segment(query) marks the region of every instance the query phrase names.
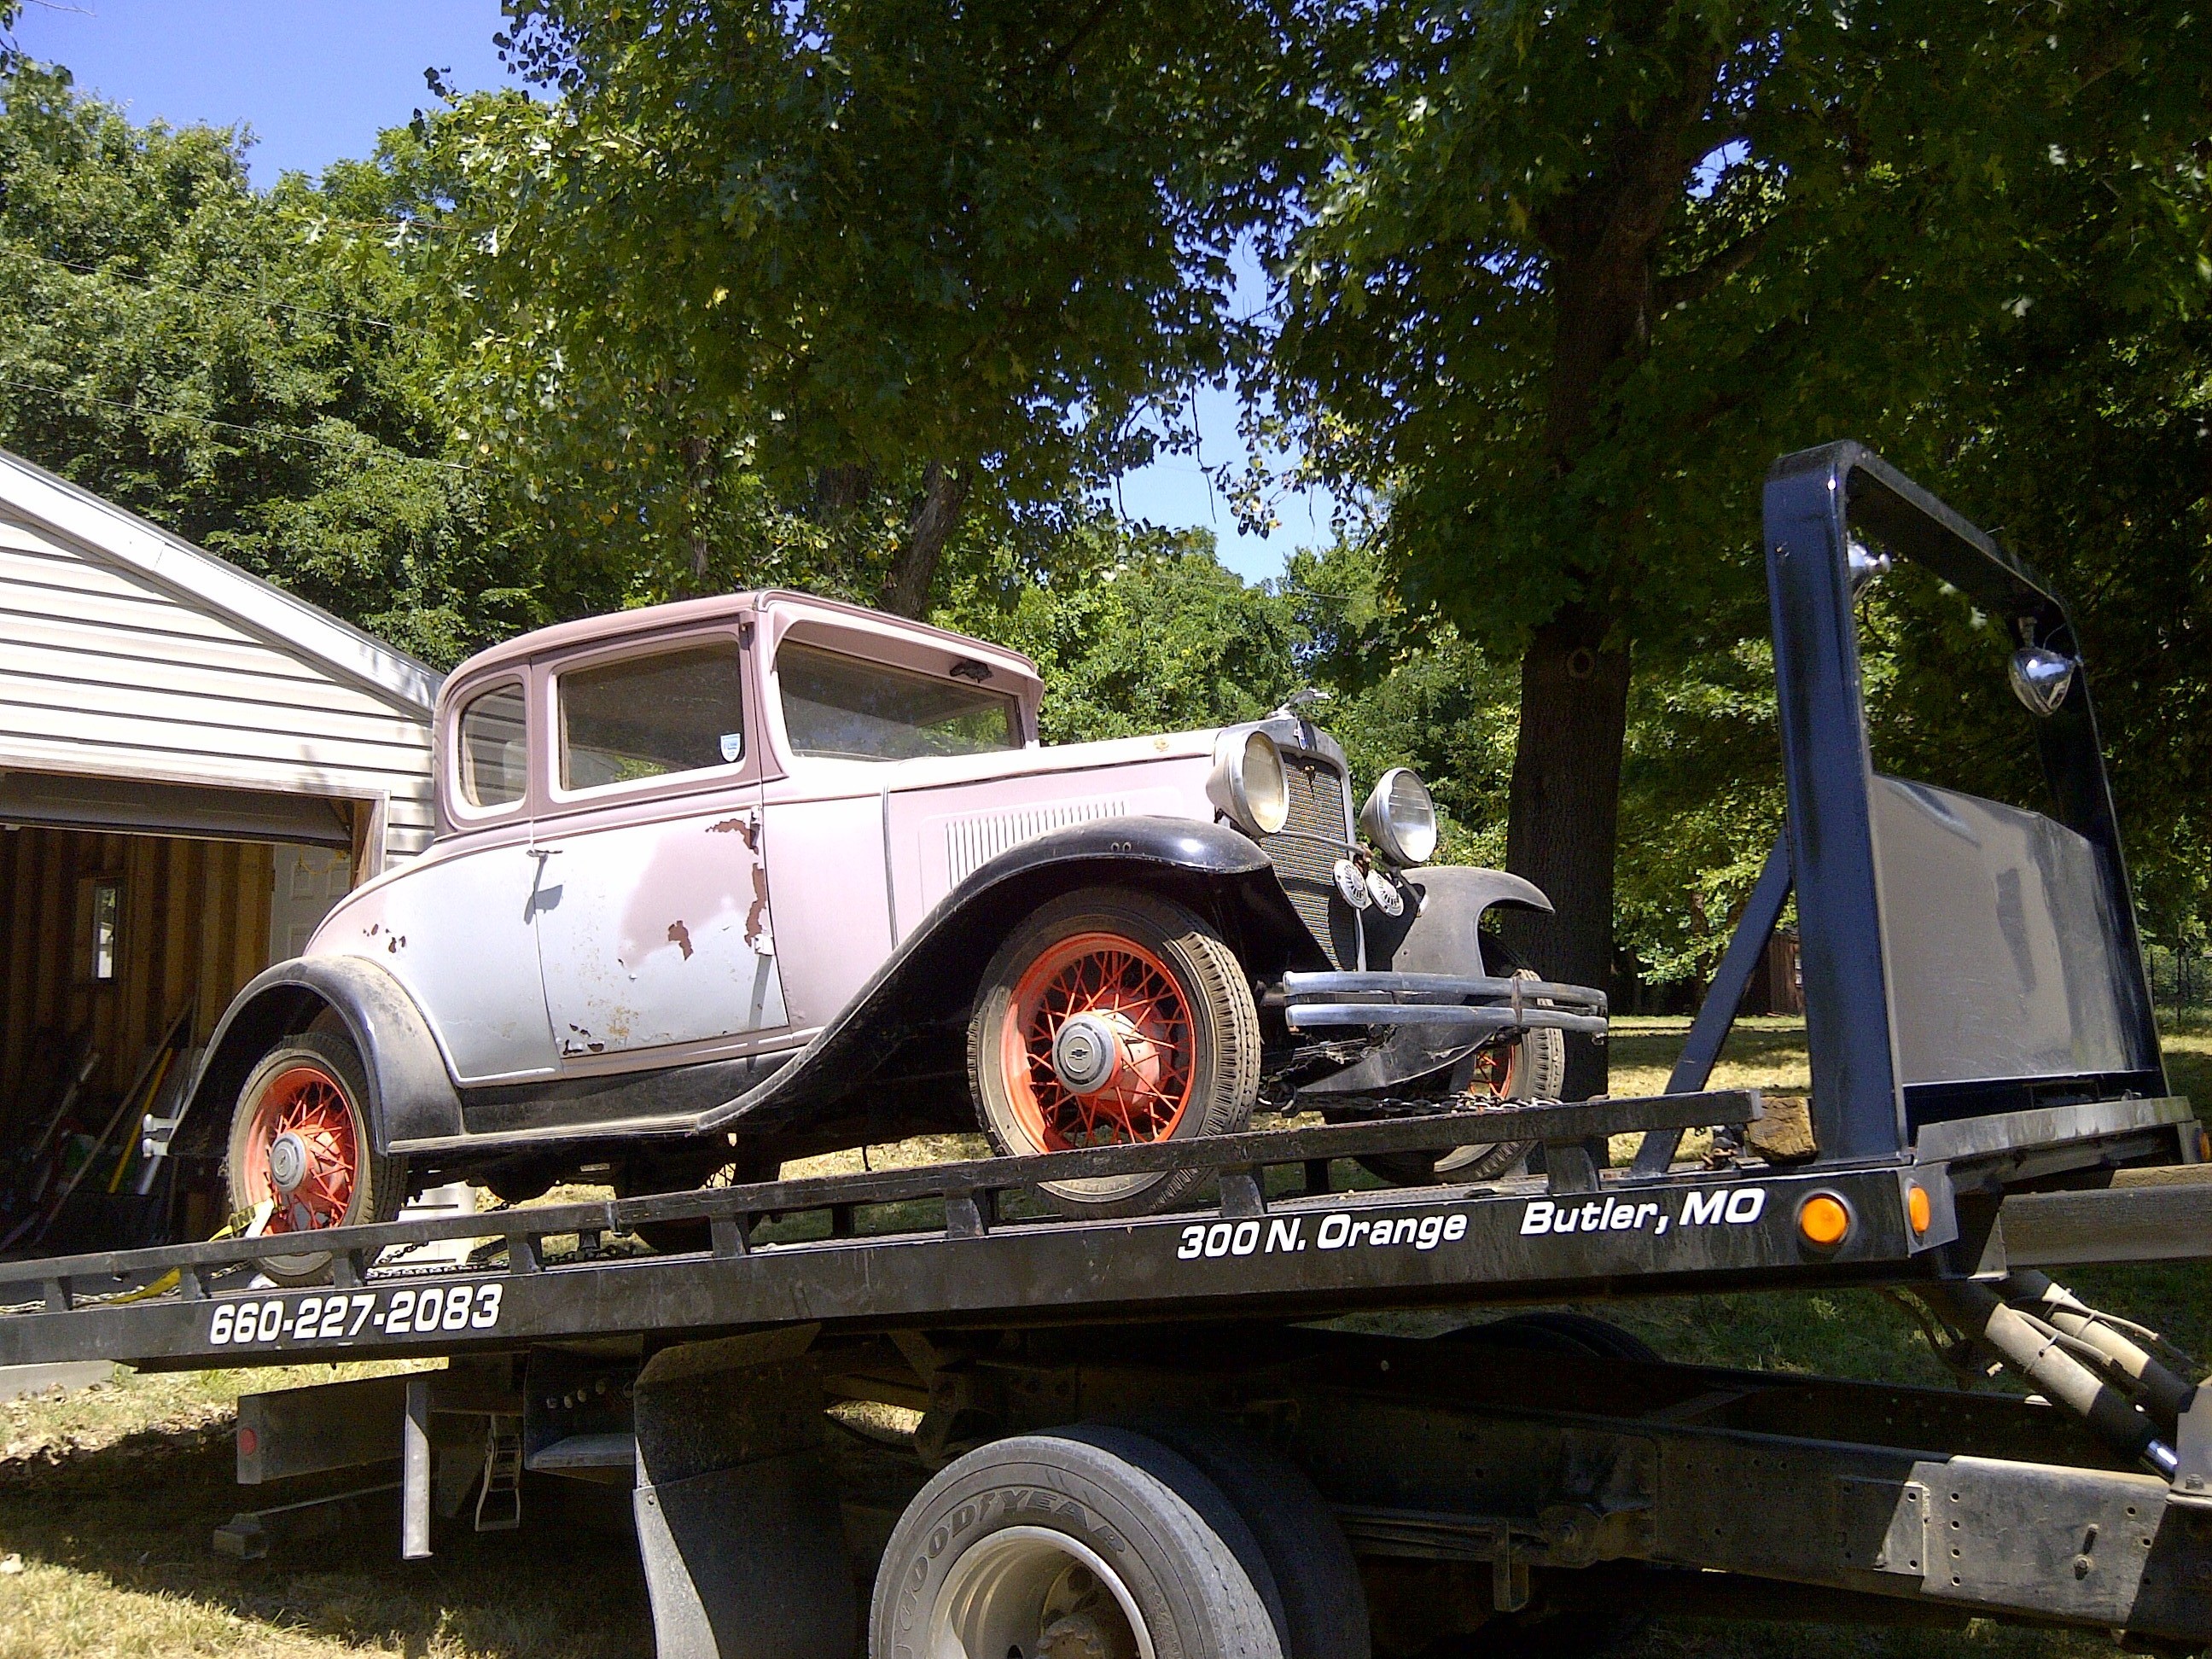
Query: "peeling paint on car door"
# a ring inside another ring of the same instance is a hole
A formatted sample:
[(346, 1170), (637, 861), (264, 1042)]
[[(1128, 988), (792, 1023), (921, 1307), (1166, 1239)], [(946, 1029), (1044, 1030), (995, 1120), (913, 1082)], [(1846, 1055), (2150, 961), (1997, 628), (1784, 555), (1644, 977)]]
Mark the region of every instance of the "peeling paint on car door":
[(566, 1060), (774, 1030), (787, 1024), (769, 907), (757, 787), (684, 802), (682, 814), (638, 823), (634, 810), (605, 828), (574, 821), (539, 843), (558, 890), (556, 902), (538, 906), (539, 954), (555, 1038)]

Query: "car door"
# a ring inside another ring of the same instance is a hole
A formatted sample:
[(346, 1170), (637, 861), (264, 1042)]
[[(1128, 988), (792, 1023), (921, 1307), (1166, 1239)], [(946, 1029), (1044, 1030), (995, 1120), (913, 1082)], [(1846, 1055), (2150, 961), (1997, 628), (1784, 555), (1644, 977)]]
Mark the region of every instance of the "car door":
[(587, 1071), (617, 1057), (772, 1033), (788, 1024), (769, 916), (759, 786), (747, 763), (742, 649), (735, 623), (558, 662), (545, 671), (550, 806), (540, 817), (532, 851), (543, 869), (534, 907), (544, 1001), (564, 1067)]
[(422, 856), (340, 902), (312, 938), (311, 953), (362, 956), (394, 975), (429, 1020), (459, 1082), (481, 1085), (552, 1076), (559, 1067), (545, 1006), (534, 922), (540, 865), (532, 855), (528, 700), (526, 678), (518, 670), (459, 690), (441, 730), (441, 799), (450, 824)]

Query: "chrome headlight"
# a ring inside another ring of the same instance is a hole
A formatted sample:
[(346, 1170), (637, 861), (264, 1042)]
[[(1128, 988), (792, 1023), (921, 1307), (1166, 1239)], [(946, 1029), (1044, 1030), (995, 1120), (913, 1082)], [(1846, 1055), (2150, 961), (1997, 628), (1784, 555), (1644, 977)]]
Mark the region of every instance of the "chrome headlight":
[(1359, 827), (1390, 862), (1403, 867), (1425, 864), (1435, 853), (1438, 836), (1435, 806), (1427, 787), (1411, 769), (1401, 767), (1384, 771), (1359, 814)]
[(1288, 791), (1283, 760), (1278, 744), (1264, 731), (1249, 730), (1242, 733), (1228, 732), (1217, 741), (1214, 761), (1206, 787), (1211, 802), (1247, 833), (1270, 836), (1281, 830), (1288, 818)]

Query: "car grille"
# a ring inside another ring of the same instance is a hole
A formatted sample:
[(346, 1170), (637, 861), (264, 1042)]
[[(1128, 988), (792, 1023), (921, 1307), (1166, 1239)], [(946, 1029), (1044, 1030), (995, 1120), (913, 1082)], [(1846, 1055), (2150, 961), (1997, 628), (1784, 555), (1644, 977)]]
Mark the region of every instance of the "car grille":
[(1346, 818), (1341, 775), (1325, 763), (1287, 753), (1284, 756), (1289, 807), (1284, 830), (1261, 840), (1294, 908), (1335, 967), (1356, 968), (1356, 940), (1350, 929), (1334, 920), (1331, 908), (1349, 911), (1334, 896), (1334, 866), (1350, 851), (1349, 825)]

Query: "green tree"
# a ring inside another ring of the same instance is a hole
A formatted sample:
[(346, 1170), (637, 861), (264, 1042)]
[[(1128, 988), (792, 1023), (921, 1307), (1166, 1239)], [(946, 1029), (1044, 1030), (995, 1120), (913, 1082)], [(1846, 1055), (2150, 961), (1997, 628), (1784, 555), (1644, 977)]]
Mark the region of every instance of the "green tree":
[(1307, 680), (1332, 695), (1320, 718), (1346, 746), (1357, 791), (1367, 789), (1389, 766), (1411, 765), (1428, 784), (1440, 812), (1440, 861), (1502, 866), (1505, 853), (1506, 806), (1516, 719), (1510, 664), (1499, 664), (1433, 611), (1412, 609), (1399, 596), (1372, 543), (1343, 539), (1324, 550), (1304, 550), (1291, 556), (1279, 590), (1291, 604), (1307, 636), (1298, 664)]
[[(1998, 9), (1886, 0), (1841, 4), (1502, 3), (1465, 11), (1407, 0), (1364, 14), (1330, 58), (1338, 77), (1320, 103), (1339, 132), (1340, 159), (1284, 253), (1289, 294), (1275, 386), (1321, 465), (1384, 497), (1386, 546), (1407, 592), (1521, 665), (1508, 859), (1560, 903), (1540, 952), (1552, 972), (1601, 983), (1610, 971), (1621, 760), (1629, 726), (1632, 656), (1661, 674), (1757, 631), (1756, 481), (1775, 453), (1842, 434), (1886, 441), (1938, 409), (1982, 339), (2066, 257), (2100, 294), (2171, 306), (2197, 272), (2203, 175), (2187, 148), (2201, 129), (2203, 19), (2166, 4)], [(1597, 1086), (1602, 1056), (1581, 1051), (1572, 1083)]]
[(1037, 660), (1046, 684), (1042, 732), (1048, 743), (1079, 742), (1203, 727), (1264, 717), (1302, 684), (1298, 657), (1305, 639), (1293, 605), (1266, 585), (1249, 586), (1219, 563), (1210, 532), (1139, 530), (1094, 519), (1073, 531), (1055, 580), (1031, 581), (1008, 554), (957, 578), (934, 621), (1019, 650)]
[(522, 0), (508, 45), (513, 62), (560, 97), (474, 96), (423, 129), (449, 197), (442, 243), (464, 309), (473, 436), (580, 538), (647, 538), (681, 586), (712, 586), (715, 549), (742, 520), (817, 560), (840, 584), (909, 616), (925, 609), (945, 548), (969, 526), (979, 545), (1035, 545), (1083, 518), (1099, 483), (1150, 451), (1143, 416), (1163, 394), (1229, 368), (1241, 336), (1227, 309), (1232, 239), (1297, 164), (1276, 90), (1295, 35), (1267, 3), (950, 6), (939, 0), (604, 3), (604, 0)]
[(66, 70), (16, 58), (0, 81), (0, 443), (430, 659), (444, 663), (539, 616), (529, 562), (488, 527), (481, 477), (453, 463), (434, 393), (441, 369), (420, 319), (411, 272), (388, 249), (317, 234), (327, 220), (381, 217), (384, 185), (375, 168), (334, 167), (321, 188), (291, 174), (264, 195), (250, 188), (237, 130), (133, 125), (116, 107), (76, 94)]

